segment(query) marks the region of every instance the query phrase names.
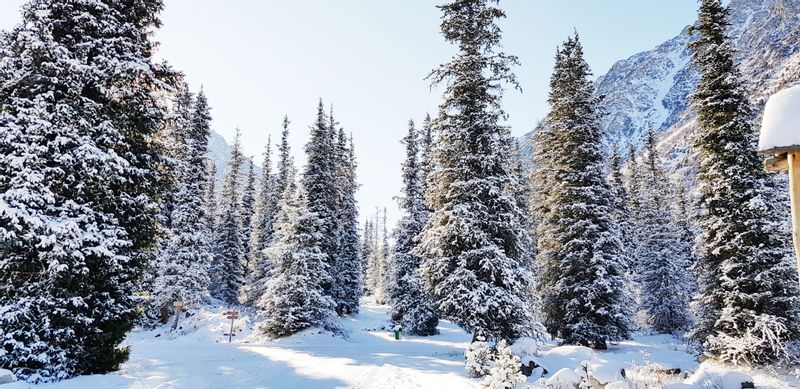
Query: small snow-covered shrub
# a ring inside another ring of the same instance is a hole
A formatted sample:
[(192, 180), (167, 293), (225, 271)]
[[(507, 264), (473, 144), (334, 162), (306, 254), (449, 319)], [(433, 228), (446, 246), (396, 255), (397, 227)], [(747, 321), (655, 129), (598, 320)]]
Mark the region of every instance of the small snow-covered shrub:
[(579, 375), (574, 370), (567, 368), (562, 368), (552, 375), (545, 383), (545, 388), (550, 389), (576, 389), (580, 387), (583, 381)]
[(514, 342), (510, 347), (514, 355), (522, 357), (533, 357), (539, 355), (539, 347), (541, 342), (535, 338), (527, 337), (522, 337)]
[(484, 337), (479, 336), (476, 341), (472, 342), (465, 352), (465, 369), (470, 376), (474, 378), (478, 378), (486, 376), (489, 373), (492, 366), (492, 359), (493, 349), (485, 339)]
[(483, 389), (513, 389), (517, 388), (517, 384), (524, 383), (527, 378), (520, 372), (520, 358), (514, 355), (511, 349), (507, 344), (505, 340), (502, 340), (498, 343), (493, 365), (490, 370), (489, 375), (485, 376), (481, 383)]

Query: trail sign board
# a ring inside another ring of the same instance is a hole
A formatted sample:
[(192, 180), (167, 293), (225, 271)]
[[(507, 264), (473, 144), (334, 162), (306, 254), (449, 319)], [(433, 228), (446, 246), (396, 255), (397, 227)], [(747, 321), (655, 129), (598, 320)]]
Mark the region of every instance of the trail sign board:
[(226, 317), (227, 319), (232, 321), (231, 322), (230, 329), (228, 334), (229, 336), (229, 343), (233, 342), (232, 341), (233, 332), (234, 328), (234, 321), (239, 318), (239, 312), (237, 311), (227, 311), (223, 313)]

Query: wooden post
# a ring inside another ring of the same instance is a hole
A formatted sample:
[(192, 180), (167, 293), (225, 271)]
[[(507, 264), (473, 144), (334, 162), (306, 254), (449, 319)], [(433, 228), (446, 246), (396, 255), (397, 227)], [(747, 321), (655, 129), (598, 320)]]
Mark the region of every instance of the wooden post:
[(233, 342), (232, 341), (232, 338), (234, 326), (234, 321), (239, 318), (238, 317), (238, 311), (229, 311), (225, 312), (225, 314), (228, 319), (231, 320), (231, 324), (229, 334), (229, 343)]
[(233, 342), (232, 341), (233, 330), (234, 322), (235, 319), (232, 316), (231, 318), (231, 324), (229, 334), (229, 343)]
[(178, 324), (179, 320), (182, 310), (183, 303), (181, 300), (177, 300), (173, 303), (175, 315), (176, 316), (175, 321), (172, 328), (172, 332), (178, 328)]
[(791, 208), (793, 232), (793, 239), (798, 269), (798, 277), (800, 277), (800, 150), (788, 152), (789, 185), (791, 204)]

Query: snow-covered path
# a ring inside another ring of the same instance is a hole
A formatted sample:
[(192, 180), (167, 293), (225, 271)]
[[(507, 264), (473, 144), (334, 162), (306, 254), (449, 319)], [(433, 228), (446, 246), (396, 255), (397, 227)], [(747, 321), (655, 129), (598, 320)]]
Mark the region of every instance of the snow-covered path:
[(127, 341), (131, 346), (131, 358), (119, 373), (81, 377), (53, 384), (41, 385), (37, 388), (245, 388), (394, 388), (476, 388), (478, 381), (467, 378), (463, 365), (463, 351), (471, 338), (455, 325), (445, 322), (440, 324), (440, 335), (426, 338), (406, 337), (400, 341), (394, 340), (391, 333), (381, 329), (386, 320), (386, 307), (366, 303), (358, 316), (343, 320), (343, 326), (350, 331), (350, 338), (345, 340), (316, 330), (307, 331), (276, 341), (264, 343), (251, 342), (249, 326), (238, 333), (232, 345), (223, 336), (229, 324), (218, 311), (202, 311), (183, 326), (197, 325), (197, 331), (169, 340), (163, 336), (155, 337), (159, 331), (133, 332)]
[[(137, 331), (130, 334), (127, 341), (131, 348), (131, 357), (119, 372), (102, 375), (85, 376), (50, 384), (33, 386), (34, 389), (135, 389), (168, 388), (208, 389), (225, 388), (323, 389), (332, 388), (450, 389), (479, 388), (479, 380), (468, 378), (464, 370), (463, 353), (472, 337), (450, 322), (440, 322), (440, 334), (432, 337), (405, 337), (400, 341), (394, 340), (391, 332), (387, 331), (387, 307), (364, 301), (359, 315), (341, 320), (349, 335), (347, 340), (313, 328), (280, 340), (262, 342), (251, 335), (252, 325), (246, 316), (238, 322), (233, 343), (229, 344), (226, 334), (231, 323), (222, 316), (223, 308), (204, 308), (181, 323), (185, 335), (170, 337), (168, 326), (152, 331)], [(566, 370), (582, 375), (585, 366), (594, 378), (606, 383), (622, 379), (621, 368), (636, 376), (637, 366), (643, 369), (646, 378), (649, 366), (660, 368), (679, 368), (683, 371), (694, 372), (701, 368), (692, 355), (688, 354), (682, 341), (667, 335), (638, 335), (631, 340), (615, 344), (606, 351), (599, 352), (583, 347), (546, 345), (535, 359), (550, 372), (544, 378), (532, 377), (527, 381), (531, 388), (545, 388), (551, 378)], [(797, 379), (787, 376), (782, 379), (763, 372), (737, 369), (752, 376), (759, 389), (799, 388)], [(704, 368), (714, 377), (730, 373), (730, 368), (710, 364)], [(704, 377), (685, 380), (694, 384), (684, 388), (703, 388)], [(31, 386), (19, 383), (0, 386), (0, 389), (23, 389)], [(740, 389), (737, 382), (724, 388)], [(683, 376), (677, 376), (669, 382), (681, 382)]]

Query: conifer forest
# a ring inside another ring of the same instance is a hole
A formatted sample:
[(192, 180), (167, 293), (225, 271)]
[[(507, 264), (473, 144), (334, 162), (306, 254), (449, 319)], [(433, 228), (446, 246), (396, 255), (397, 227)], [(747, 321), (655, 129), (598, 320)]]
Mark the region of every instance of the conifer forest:
[[(0, 30), (0, 388), (418, 388), (555, 389), (800, 388), (800, 0), (699, 0), (674, 2), (690, 9), (692, 21), (676, 37), (613, 65), (606, 74), (595, 74), (589, 63), (608, 47), (576, 27), (537, 56), (548, 65), (548, 79), (531, 85), (523, 62), (505, 33), (523, 30), (528, 40), (537, 40), (534, 27), (517, 24), (513, 10), (549, 8), (517, 0), (448, 0), (408, 3), (429, 10), (439, 31), (424, 38), (450, 50), (439, 59), (421, 50), (408, 54), (430, 71), (414, 75), (436, 103), (426, 110), (396, 112), (407, 120), (372, 122), (369, 130), (351, 118), (369, 113), (324, 87), (295, 114), (293, 96), (278, 97), (280, 116), (254, 111), (262, 128), (221, 128), (219, 122), (237, 103), (215, 95), (217, 79), (204, 80), (161, 56), (157, 34), (173, 0), (17, 0), (21, 5)], [(510, 124), (509, 94), (526, 99), (528, 90), (542, 90), (543, 116), (519, 129)], [(381, 72), (353, 55), (356, 40), (340, 55), (308, 53), (323, 63), (344, 63), (362, 73)], [(245, 60), (233, 60), (215, 72), (245, 72)], [(388, 184), (394, 194), (376, 204), (369, 196)], [(227, 2), (225, 7), (278, 7), (269, 2)], [(348, 77), (335, 71), (292, 82), (313, 84), (321, 77)], [(258, 52), (261, 39), (245, 35), (236, 38)], [(405, 69), (400, 64), (379, 77), (389, 79)], [(302, 26), (324, 41), (325, 28)], [(332, 3), (345, 14), (357, 9), (344, 2)], [(380, 101), (389, 110), (406, 109), (396, 101)], [(288, 54), (268, 61), (299, 61)], [(214, 2), (191, 2), (199, 10)]]

